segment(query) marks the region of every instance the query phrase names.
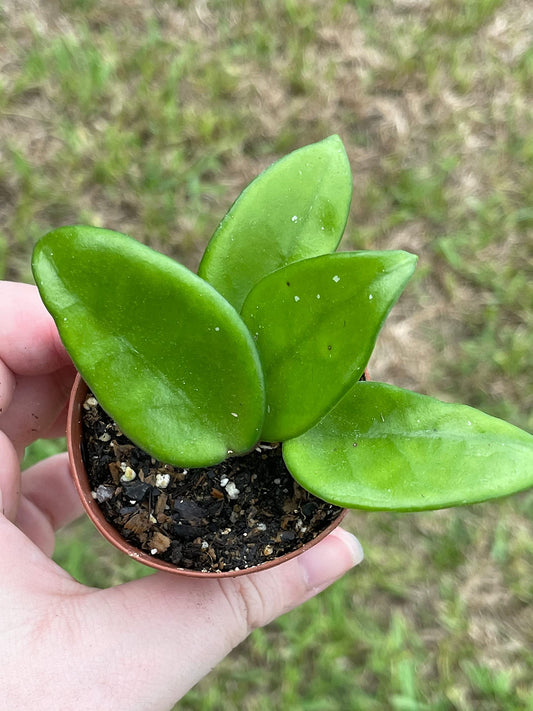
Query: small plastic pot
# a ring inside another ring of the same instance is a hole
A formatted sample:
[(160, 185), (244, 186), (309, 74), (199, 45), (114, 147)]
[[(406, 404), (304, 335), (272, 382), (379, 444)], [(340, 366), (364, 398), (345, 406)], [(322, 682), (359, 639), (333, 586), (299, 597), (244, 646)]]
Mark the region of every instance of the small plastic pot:
[(67, 441), (71, 473), (82, 503), (88, 516), (101, 534), (118, 549), (132, 558), (152, 568), (171, 573), (190, 577), (209, 578), (234, 577), (248, 574), (273, 567), (299, 555), (323, 539), (340, 524), (348, 511), (344, 508), (332, 523), (314, 539), (300, 548), (280, 557), (250, 568), (217, 572), (205, 572), (181, 568), (165, 561), (156, 558), (128, 543), (121, 535), (105, 518), (96, 500), (93, 498), (81, 451), (82, 431), (82, 407), (88, 393), (88, 387), (78, 373), (73, 387), (70, 400), (67, 425)]

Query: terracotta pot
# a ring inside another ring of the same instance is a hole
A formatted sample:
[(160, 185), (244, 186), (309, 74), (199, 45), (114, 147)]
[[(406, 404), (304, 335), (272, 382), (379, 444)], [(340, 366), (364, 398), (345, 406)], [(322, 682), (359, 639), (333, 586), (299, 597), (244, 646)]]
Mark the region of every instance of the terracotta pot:
[(86, 384), (78, 373), (73, 387), (70, 400), (67, 425), (67, 442), (72, 476), (84, 507), (89, 517), (100, 533), (117, 548), (139, 562), (161, 571), (193, 577), (207, 578), (234, 577), (271, 568), (299, 555), (320, 541), (339, 525), (348, 510), (342, 510), (336, 519), (321, 533), (313, 540), (294, 551), (254, 567), (243, 569), (220, 572), (205, 572), (181, 568), (162, 560), (158, 559), (131, 545), (120, 534), (105, 518), (97, 502), (92, 496), (91, 489), (81, 453), (82, 425), (82, 406), (88, 394), (88, 388)]

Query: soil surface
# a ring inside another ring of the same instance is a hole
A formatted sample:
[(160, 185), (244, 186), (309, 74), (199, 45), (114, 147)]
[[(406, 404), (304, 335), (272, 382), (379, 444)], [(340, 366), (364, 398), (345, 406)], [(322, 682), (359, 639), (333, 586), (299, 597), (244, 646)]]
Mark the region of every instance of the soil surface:
[(293, 551), (312, 540), (337, 517), (341, 509), (313, 496), (295, 482), (283, 462), (280, 445), (260, 444), (249, 454), (231, 458), (216, 466), (186, 470), (159, 462), (133, 444), (101, 408), (93, 395), (89, 394), (83, 406), (83, 456), (93, 494), (105, 517), (131, 545), (182, 568), (211, 572), (249, 568)]

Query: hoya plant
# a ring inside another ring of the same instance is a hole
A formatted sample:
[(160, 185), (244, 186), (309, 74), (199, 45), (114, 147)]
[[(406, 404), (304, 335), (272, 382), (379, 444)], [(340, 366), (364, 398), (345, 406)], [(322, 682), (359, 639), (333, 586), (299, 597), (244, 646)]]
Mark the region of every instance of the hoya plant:
[(182, 467), (206, 467), (250, 451), (258, 442), (281, 442), (284, 462), (295, 479), (310, 492), (335, 505), (354, 508), (413, 511), (478, 502), (522, 490), (533, 484), (533, 437), (521, 429), (469, 407), (446, 403), (384, 383), (360, 381), (382, 325), (414, 271), (416, 256), (403, 251), (336, 251), (343, 234), (351, 201), (352, 175), (340, 137), (333, 136), (287, 155), (262, 173), (241, 193), (211, 238), (197, 273), (121, 233), (87, 226), (62, 227), (44, 236), (34, 249), (33, 270), (40, 293), (78, 370), (108, 414), (134, 443), (159, 460)]

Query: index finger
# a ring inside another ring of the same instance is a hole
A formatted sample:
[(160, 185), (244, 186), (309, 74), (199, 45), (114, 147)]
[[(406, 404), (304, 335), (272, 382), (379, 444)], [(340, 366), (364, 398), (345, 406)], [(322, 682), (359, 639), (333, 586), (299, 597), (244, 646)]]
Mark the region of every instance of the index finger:
[(12, 372), (18, 375), (40, 375), (50, 373), (70, 363), (70, 359), (62, 344), (53, 319), (43, 305), (37, 288), (28, 284), (0, 281), (0, 358)]

